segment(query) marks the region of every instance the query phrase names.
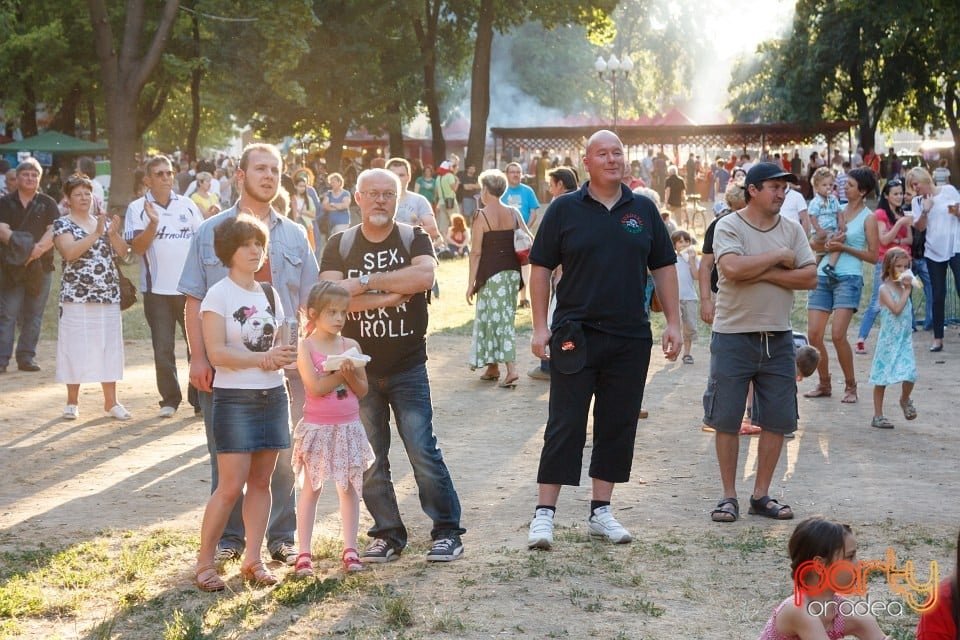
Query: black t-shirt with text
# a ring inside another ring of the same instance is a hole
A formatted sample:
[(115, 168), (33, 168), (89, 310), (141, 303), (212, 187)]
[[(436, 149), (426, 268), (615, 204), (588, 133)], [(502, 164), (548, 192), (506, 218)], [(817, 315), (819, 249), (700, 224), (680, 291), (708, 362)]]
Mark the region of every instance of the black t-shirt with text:
[[(426, 292), (420, 292), (398, 307), (389, 307), (349, 313), (341, 335), (357, 340), (363, 352), (372, 358), (366, 369), (372, 375), (391, 375), (403, 372), (426, 361), (426, 334), (428, 319)], [(340, 271), (346, 279), (373, 273), (393, 271), (410, 265), (414, 257), (425, 255), (434, 257), (434, 251), (428, 235), (419, 227), (414, 228), (414, 235), (409, 252), (405, 249), (397, 225), (383, 242), (371, 243), (359, 229), (346, 260), (341, 259), (340, 248), (341, 232), (332, 236), (323, 251), (320, 271)]]

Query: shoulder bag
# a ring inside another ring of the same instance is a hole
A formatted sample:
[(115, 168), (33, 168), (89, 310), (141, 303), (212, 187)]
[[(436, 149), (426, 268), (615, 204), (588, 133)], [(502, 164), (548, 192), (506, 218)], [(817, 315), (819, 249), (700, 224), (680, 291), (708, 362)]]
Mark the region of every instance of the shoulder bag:
[(514, 208), (515, 223), (514, 236), (514, 249), (516, 254), (522, 265), (529, 264), (529, 254), (533, 241), (533, 237), (520, 223), (520, 214), (518, 210)]

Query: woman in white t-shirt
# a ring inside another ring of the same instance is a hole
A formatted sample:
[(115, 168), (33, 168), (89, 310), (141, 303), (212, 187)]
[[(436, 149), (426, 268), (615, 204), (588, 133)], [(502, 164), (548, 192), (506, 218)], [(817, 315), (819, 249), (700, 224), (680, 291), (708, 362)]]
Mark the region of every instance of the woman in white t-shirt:
[(255, 277), (267, 256), (268, 229), (252, 215), (240, 214), (220, 222), (214, 232), (214, 250), (221, 262), (229, 267), (229, 274), (210, 288), (201, 305), (203, 339), (208, 359), (214, 367), (212, 418), (213, 441), (216, 448), (219, 482), (206, 507), (201, 528), (201, 544), (195, 571), (195, 583), (202, 591), (219, 591), (225, 587), (214, 566), (214, 554), (230, 513), (245, 486), (243, 517), (246, 537), (246, 548), (240, 571), (245, 580), (262, 585), (276, 584), (277, 578), (262, 564), (261, 549), (271, 505), (270, 481), (280, 450), (290, 447), (288, 404), (281, 368), (296, 362), (296, 346), (273, 344), (285, 315), (279, 297), (271, 285), (258, 282)]
[(930, 277), (932, 291), (925, 294), (931, 296), (933, 303), (932, 307), (934, 339), (929, 351), (938, 352), (943, 350), (947, 266), (952, 271), (958, 295), (960, 295), (960, 193), (950, 184), (936, 186), (932, 177), (923, 167), (914, 167), (907, 172), (906, 182), (916, 195), (913, 201), (911, 211), (914, 218), (914, 227), (920, 231), (926, 231), (924, 253)]

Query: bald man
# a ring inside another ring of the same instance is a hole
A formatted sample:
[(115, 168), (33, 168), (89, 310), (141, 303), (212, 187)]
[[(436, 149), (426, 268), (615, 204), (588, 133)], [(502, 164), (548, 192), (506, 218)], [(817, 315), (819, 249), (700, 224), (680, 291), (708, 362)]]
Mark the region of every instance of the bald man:
[[(549, 549), (552, 545), (556, 505), (562, 485), (579, 485), (589, 407), (594, 402), (593, 441), (589, 474), (592, 479), (592, 500), (587, 525), (590, 535), (615, 543), (630, 543), (630, 533), (614, 518), (610, 505), (614, 485), (629, 480), (636, 431), (653, 341), (645, 304), (645, 292), (648, 270), (652, 274), (667, 322), (661, 345), (667, 358), (675, 361), (681, 346), (678, 285), (675, 250), (656, 206), (649, 198), (634, 193), (621, 182), (626, 169), (623, 145), (614, 133), (602, 129), (589, 138), (583, 163), (590, 177), (579, 190), (554, 200), (547, 210), (530, 254), (531, 269), (530, 288), (534, 329), (531, 345), (534, 356), (551, 361), (549, 414), (538, 473), (538, 503), (529, 529), (528, 548)], [(547, 319), (551, 271), (563, 264), (563, 280), (556, 292), (557, 305), (549, 329)]]

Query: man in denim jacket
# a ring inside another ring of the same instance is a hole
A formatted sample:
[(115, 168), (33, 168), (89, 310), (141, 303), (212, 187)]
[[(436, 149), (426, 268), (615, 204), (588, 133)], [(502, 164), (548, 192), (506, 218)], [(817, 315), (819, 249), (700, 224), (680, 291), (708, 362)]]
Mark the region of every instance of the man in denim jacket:
[[(214, 230), (220, 222), (241, 212), (250, 213), (265, 223), (270, 233), (267, 261), (256, 276), (256, 280), (270, 283), (278, 294), (283, 307), (289, 314), (304, 309), (311, 287), (318, 281), (318, 264), (310, 248), (304, 228), (270, 208), (279, 188), (282, 162), (279, 150), (273, 145), (259, 143), (247, 145), (241, 157), (236, 177), (241, 196), (236, 205), (206, 220), (194, 236), (181, 276), (178, 289), (187, 296), (185, 322), (191, 352), (190, 381), (199, 391), (212, 467), (212, 492), (217, 487), (218, 473), (211, 421), (213, 369), (207, 359), (201, 332), (200, 305), (209, 288), (230, 272), (215, 255), (213, 243)], [(293, 542), (296, 526), (294, 484), (289, 448), (281, 451), (271, 482), (272, 506), (267, 532), (267, 543), (273, 559), (292, 565), (298, 552)], [(244, 545), (241, 497), (234, 508), (220, 541), (216, 558), (219, 563), (240, 558)], [(303, 384), (296, 369), (284, 369), (287, 378), (291, 420), (294, 425), (302, 418), (305, 394)]]

